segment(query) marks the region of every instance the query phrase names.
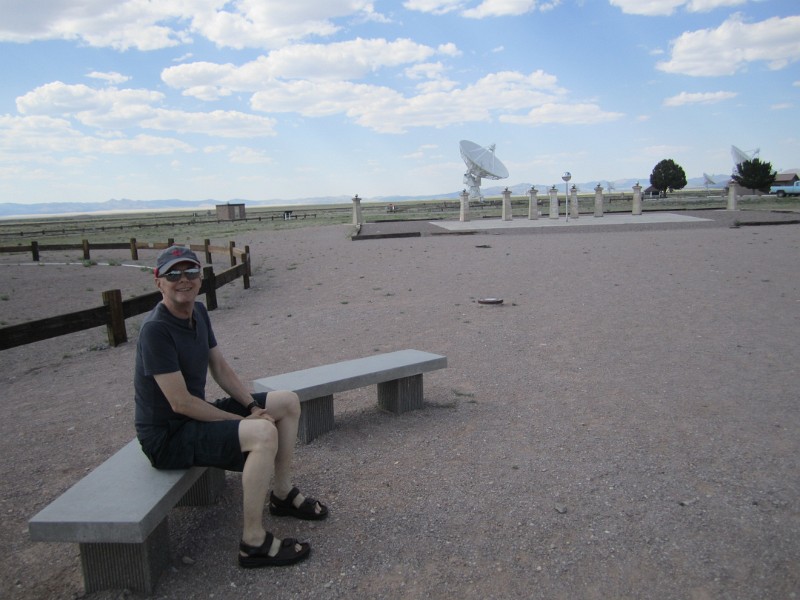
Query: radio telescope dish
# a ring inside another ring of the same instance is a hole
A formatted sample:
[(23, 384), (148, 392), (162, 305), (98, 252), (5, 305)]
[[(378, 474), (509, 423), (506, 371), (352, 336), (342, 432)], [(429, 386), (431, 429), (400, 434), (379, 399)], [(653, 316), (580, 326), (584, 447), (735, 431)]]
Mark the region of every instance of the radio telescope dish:
[(734, 167), (735, 167), (744, 162), (749, 161), (759, 156), (760, 149), (756, 149), (748, 152), (742, 150), (737, 147), (732, 145), (731, 148), (731, 153), (734, 163)]
[(704, 183), (707, 189), (709, 185), (715, 185), (715, 181), (713, 180), (711, 176), (704, 172), (704, 174), (703, 172)]
[(480, 188), (482, 178), (497, 180), (507, 178), (509, 174), (507, 169), (494, 153), (495, 145), (491, 145), (487, 148), (482, 147), (475, 143), (467, 140), (461, 140), (460, 145), (460, 154), (466, 165), (467, 169), (462, 181), (469, 186), (469, 198), (482, 200)]

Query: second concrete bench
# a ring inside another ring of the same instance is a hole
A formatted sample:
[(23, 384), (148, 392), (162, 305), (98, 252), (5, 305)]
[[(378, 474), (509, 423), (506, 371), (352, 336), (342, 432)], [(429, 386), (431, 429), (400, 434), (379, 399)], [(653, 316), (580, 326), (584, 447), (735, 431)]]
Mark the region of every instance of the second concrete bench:
[(412, 349), (370, 356), (263, 378), (254, 381), (254, 391), (265, 392), (280, 390), (290, 390), (297, 393), (302, 404), (298, 438), (304, 443), (308, 443), (319, 435), (332, 429), (334, 425), (333, 394), (339, 392), (377, 384), (378, 405), (383, 409), (397, 414), (423, 407), (423, 373), (447, 367), (447, 357)]

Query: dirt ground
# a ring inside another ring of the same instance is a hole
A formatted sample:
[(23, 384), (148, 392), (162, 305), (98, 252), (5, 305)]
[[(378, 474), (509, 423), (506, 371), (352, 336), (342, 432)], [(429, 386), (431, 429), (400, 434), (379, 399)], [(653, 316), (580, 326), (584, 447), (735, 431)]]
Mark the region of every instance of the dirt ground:
[[(296, 450), (296, 485), (328, 503), (332, 516), (322, 524), (265, 519), (275, 534), (311, 540), (314, 552), (307, 562), (285, 569), (243, 571), (235, 564), (241, 517), (240, 476), (230, 473), (224, 498), (214, 507), (174, 509), (169, 519), (173, 565), (160, 577), (155, 599), (213, 598), (330, 599), (488, 598), (791, 599), (800, 595), (800, 410), (797, 403), (800, 386), (800, 225), (731, 228), (733, 214), (722, 211), (700, 226), (578, 227), (554, 232), (508, 230), (444, 236), (427, 224), (396, 224), (394, 230), (420, 230), (423, 237), (349, 240), (349, 226), (312, 227), (282, 232), (252, 232), (235, 241), (251, 246), (254, 271), (249, 291), (236, 282), (219, 291), (220, 308), (210, 314), (222, 349), (244, 380), (387, 351), (415, 348), (448, 356), (449, 368), (425, 375), (426, 408), (397, 417), (377, 410), (373, 388), (337, 395), (335, 430)], [(0, 598), (16, 599), (139, 597), (123, 590), (84, 595), (76, 544), (31, 543), (26, 521), (133, 437), (132, 373), (138, 318), (126, 323), (131, 342), (111, 349), (101, 328), (1, 352), (0, 490)], [(77, 257), (57, 254), (43, 260), (79, 264), (31, 266), (25, 256), (3, 256), (0, 265), (0, 320), (4, 325), (99, 304), (103, 289), (121, 288), (124, 298), (152, 290), (152, 276), (121, 256), (97, 257), (116, 264), (84, 267)], [(501, 306), (478, 304), (485, 297), (503, 298)], [(389, 232), (387, 225), (369, 225), (370, 232)]]

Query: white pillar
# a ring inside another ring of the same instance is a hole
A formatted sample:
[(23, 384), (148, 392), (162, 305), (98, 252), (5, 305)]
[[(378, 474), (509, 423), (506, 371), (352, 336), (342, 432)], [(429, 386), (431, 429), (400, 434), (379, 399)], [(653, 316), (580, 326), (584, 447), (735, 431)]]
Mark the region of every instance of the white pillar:
[(537, 220), (539, 212), (538, 209), (538, 201), (537, 196), (538, 190), (532, 186), (528, 192), (529, 196), (529, 220)]
[(503, 197), (502, 208), (502, 221), (511, 221), (513, 218), (511, 203), (511, 191), (506, 187), (502, 193)]
[(357, 194), (352, 198), (353, 206), (353, 225), (360, 225), (363, 221), (362, 222), (361, 204), (361, 200)]
[(460, 221), (463, 222), (470, 221), (469, 202), (469, 193), (464, 189), (460, 195), (461, 202), (460, 209)]
[(737, 185), (734, 181), (730, 181), (728, 188), (727, 210), (737, 210)]
[(598, 183), (596, 187), (594, 188), (595, 192), (594, 209), (594, 217), (603, 217), (604, 208), (603, 205), (603, 190), (602, 186)]
[(642, 198), (641, 194), (642, 188), (638, 182), (633, 188), (632, 213), (632, 215), (642, 215)]
[(576, 219), (580, 218), (579, 217), (579, 209), (577, 195), (577, 189), (575, 185), (573, 185), (570, 191), (570, 216)]
[(559, 219), (558, 205), (557, 190), (555, 184), (549, 191), (549, 219)]

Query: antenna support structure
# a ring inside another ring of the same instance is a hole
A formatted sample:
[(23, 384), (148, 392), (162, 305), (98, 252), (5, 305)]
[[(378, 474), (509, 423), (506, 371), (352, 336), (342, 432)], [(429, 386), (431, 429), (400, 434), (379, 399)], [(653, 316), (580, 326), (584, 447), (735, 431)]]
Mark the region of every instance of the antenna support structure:
[(497, 180), (507, 178), (509, 174), (507, 169), (495, 155), (495, 143), (485, 148), (473, 142), (464, 139), (459, 144), (461, 156), (467, 166), (467, 170), (463, 177), (463, 182), (468, 188), (469, 199), (484, 201), (480, 189), (482, 178)]

